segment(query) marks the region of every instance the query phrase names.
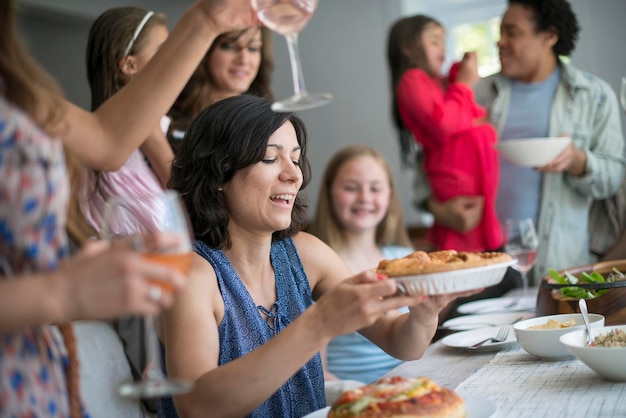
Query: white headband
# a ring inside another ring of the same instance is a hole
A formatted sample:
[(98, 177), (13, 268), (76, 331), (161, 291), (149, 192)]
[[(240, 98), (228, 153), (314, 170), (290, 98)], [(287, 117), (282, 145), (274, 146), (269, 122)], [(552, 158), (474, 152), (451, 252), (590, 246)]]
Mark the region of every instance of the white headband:
[(125, 50), (124, 54), (124, 58), (128, 56), (131, 50), (134, 43), (138, 37), (147, 22), (154, 13), (153, 11), (148, 11), (139, 24), (136, 29)]

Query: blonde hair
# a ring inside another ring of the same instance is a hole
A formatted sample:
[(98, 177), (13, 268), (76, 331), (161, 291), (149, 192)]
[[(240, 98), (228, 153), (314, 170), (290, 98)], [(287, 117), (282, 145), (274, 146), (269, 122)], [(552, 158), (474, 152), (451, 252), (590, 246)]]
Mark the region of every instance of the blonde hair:
[(29, 54), (20, 39), (17, 32), (15, 14), (15, 1), (1, 1), (0, 6), (0, 66), (0, 90), (9, 102), (19, 108), (51, 136), (57, 136), (61, 133), (60, 128), (60, 123), (63, 119), (65, 108), (60, 87), (40, 66)]
[(310, 232), (325, 242), (332, 248), (337, 250), (345, 246), (346, 242), (343, 228), (332, 208), (331, 193), (332, 186), (340, 170), (346, 163), (361, 157), (372, 157), (385, 171), (388, 178), (390, 191), (389, 206), (387, 213), (377, 227), (375, 240), (378, 246), (392, 245), (411, 246), (407, 232), (404, 226), (402, 210), (395, 188), (392, 173), (386, 160), (380, 152), (373, 148), (358, 144), (349, 146), (338, 151), (327, 165), (322, 179), (315, 219), (309, 228)]

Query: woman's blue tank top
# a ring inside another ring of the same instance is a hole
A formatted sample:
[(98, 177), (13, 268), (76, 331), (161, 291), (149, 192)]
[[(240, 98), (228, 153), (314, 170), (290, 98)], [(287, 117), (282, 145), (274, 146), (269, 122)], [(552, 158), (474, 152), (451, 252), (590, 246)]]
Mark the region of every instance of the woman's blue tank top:
[[(252, 351), (267, 342), (299, 316), (313, 303), (309, 283), (292, 240), (289, 238), (272, 243), (270, 254), (271, 262), (275, 273), (277, 300), (269, 310), (261, 306), (257, 306), (222, 250), (212, 248), (201, 241), (196, 241), (196, 252), (211, 263), (215, 271), (224, 303), (224, 317), (218, 328), (220, 343), (219, 365), (225, 364)], [(321, 359), (318, 353), (309, 361), (268, 399), (257, 407), (249, 416), (262, 418), (273, 417), (301, 417), (311, 412), (325, 407), (324, 379)], [(159, 417), (173, 418), (177, 416), (172, 399), (168, 397), (159, 399)], [(260, 312), (273, 319), (266, 322)], [(164, 350), (162, 350), (162, 363), (164, 363)]]

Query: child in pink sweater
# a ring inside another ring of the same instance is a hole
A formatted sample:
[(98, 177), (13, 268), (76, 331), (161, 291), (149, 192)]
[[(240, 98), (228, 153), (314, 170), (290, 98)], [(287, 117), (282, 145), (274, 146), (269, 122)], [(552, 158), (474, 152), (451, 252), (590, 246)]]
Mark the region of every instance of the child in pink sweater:
[(423, 148), (424, 166), (434, 196), (441, 202), (457, 196), (482, 196), (484, 200), (482, 218), (477, 227), (465, 234), (437, 224), (430, 231), (430, 240), (437, 249), (453, 249), (463, 251), (485, 251), (499, 249), (502, 245), (502, 233), (495, 209), (495, 203), (499, 171), (497, 151), (494, 146), (497, 139), (496, 129), (484, 121), (486, 111), (475, 103), (472, 87), (478, 79), (476, 57), (474, 53), (466, 53), (461, 62), (454, 65), (448, 78), (439, 77), (445, 54), (445, 33), (442, 25), (430, 17), (419, 15), (402, 19), (395, 23), (389, 35), (388, 55), (393, 81), (395, 123), (399, 130), (410, 132)]

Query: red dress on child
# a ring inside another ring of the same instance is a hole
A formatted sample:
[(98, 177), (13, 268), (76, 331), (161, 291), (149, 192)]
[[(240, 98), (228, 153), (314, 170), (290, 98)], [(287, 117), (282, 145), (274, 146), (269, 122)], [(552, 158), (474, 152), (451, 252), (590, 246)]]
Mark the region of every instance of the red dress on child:
[(460, 195), (485, 197), (482, 219), (476, 228), (466, 233), (460, 233), (435, 223), (430, 232), (431, 243), (438, 249), (453, 249), (461, 251), (482, 251), (498, 249), (502, 244), (502, 232), (495, 208), (499, 171), (498, 155), (495, 146), (497, 135), (495, 129), (483, 119), (487, 112), (474, 102), (473, 91), (465, 85), (453, 82), (444, 90), (443, 81), (432, 77), (420, 69), (415, 68), (406, 71), (398, 84), (396, 92), (399, 112), (404, 124), (422, 146), (424, 154), (424, 166), (434, 196), (442, 202)]

